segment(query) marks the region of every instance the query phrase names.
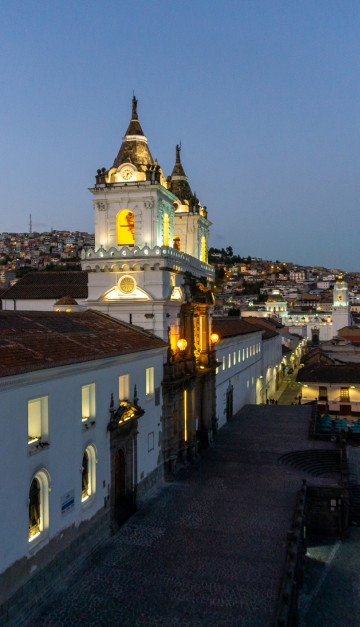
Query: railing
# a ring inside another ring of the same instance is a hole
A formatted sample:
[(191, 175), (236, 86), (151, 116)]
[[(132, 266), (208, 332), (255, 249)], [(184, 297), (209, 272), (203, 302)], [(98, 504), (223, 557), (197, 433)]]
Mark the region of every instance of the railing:
[(298, 604), (298, 599), (299, 591), (302, 585), (303, 577), (303, 564), (306, 551), (305, 536), (305, 512), (307, 488), (305, 479), (298, 495), (291, 528), (288, 532), (287, 537), (287, 546), (284, 567), (280, 589), (280, 594), (277, 609), (275, 624), (278, 627), (289, 627), (297, 624)]

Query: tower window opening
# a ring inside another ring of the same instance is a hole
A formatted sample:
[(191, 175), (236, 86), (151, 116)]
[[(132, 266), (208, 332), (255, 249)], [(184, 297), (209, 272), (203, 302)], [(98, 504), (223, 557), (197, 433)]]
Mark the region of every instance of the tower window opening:
[(200, 257), (201, 261), (206, 263), (206, 240), (205, 236), (202, 236), (201, 239), (201, 252)]
[(163, 220), (163, 242), (164, 246), (169, 246), (169, 226), (170, 228), (169, 221), (169, 215), (166, 213), (164, 213)]
[(178, 236), (174, 236), (173, 241), (173, 248), (178, 251), (180, 251), (180, 238)]
[(117, 245), (126, 245), (133, 246), (135, 242), (135, 233), (134, 216), (133, 212), (127, 209), (123, 209), (117, 213), (116, 220), (116, 225)]

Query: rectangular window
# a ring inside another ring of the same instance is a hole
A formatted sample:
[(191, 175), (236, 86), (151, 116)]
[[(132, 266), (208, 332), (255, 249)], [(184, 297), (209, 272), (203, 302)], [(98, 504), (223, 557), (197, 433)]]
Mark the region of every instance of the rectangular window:
[(228, 356), (228, 368), (231, 368), (231, 353), (229, 353)]
[(252, 346), (250, 346), (250, 358), (252, 355)]
[(244, 362), (245, 359), (245, 350), (243, 347), (243, 353), (242, 356)]
[(222, 366), (223, 372), (226, 368), (225, 359), (225, 355), (224, 355), (222, 360), (223, 364), (222, 362)]
[(249, 356), (249, 349), (247, 346), (246, 351), (246, 358), (250, 357)]
[(154, 393), (154, 367), (151, 367), (146, 369), (146, 398), (149, 399), (153, 397)]
[(325, 386), (319, 386), (319, 400), (327, 400), (327, 387)]
[(259, 352), (261, 352), (261, 345), (259, 342)]
[(119, 401), (130, 400), (130, 378), (129, 374), (124, 374), (126, 375), (119, 376)]
[(28, 401), (28, 443), (30, 444), (39, 440), (47, 441), (48, 437), (48, 395), (40, 398)]
[(233, 365), (236, 365), (236, 353), (234, 350), (233, 357)]
[(341, 387), (340, 390), (340, 401), (350, 402), (349, 393), (349, 388), (347, 387)]
[(86, 421), (90, 418), (94, 419), (96, 415), (95, 389), (95, 382), (84, 386), (82, 386), (82, 421)]
[(217, 367), (216, 370), (216, 376), (219, 372), (219, 367)]
[(255, 355), (255, 345), (253, 345), (253, 355)]
[(238, 353), (238, 363), (242, 362), (241, 361), (241, 351), (239, 348)]
[(247, 389), (249, 389), (249, 383), (250, 383), (248, 379), (247, 384)]

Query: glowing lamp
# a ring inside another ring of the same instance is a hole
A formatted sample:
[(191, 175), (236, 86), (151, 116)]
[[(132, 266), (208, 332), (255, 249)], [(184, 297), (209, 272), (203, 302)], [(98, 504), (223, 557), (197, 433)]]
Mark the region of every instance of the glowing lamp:
[(210, 337), (211, 340), (213, 344), (217, 344), (219, 340), (219, 335), (216, 333), (212, 333)]
[(186, 349), (187, 345), (187, 341), (184, 339), (179, 339), (177, 342), (177, 346), (180, 351), (184, 351)]

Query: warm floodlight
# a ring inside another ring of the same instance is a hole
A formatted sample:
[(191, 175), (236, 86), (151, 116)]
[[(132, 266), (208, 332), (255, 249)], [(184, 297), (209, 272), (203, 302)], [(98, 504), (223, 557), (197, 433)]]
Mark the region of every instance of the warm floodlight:
[(177, 346), (180, 351), (184, 351), (186, 349), (187, 345), (187, 341), (184, 339), (179, 339), (177, 342)]

